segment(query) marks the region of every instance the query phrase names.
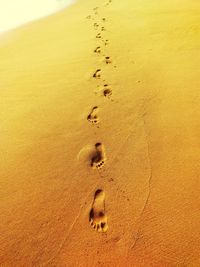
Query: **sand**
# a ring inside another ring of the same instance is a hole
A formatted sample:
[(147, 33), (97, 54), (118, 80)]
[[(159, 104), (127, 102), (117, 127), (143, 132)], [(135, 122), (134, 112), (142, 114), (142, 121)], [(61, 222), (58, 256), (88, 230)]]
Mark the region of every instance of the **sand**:
[(199, 20), (200, 2), (193, 0), (144, 1), (134, 0), (118, 1), (82, 0), (65, 10), (49, 17), (27, 25), (8, 34), (0, 43), (0, 209), (0, 267), (37, 267), (41, 266), (74, 267), (94, 267), (98, 266), (113, 267), (196, 267), (200, 266), (200, 177), (199, 173), (200, 149), (200, 89), (200, 56), (199, 49), (200, 33)]

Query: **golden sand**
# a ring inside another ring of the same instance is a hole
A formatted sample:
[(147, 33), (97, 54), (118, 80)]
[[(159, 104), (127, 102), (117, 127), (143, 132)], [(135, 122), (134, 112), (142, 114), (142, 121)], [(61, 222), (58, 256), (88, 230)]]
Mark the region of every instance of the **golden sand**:
[(56, 267), (196, 267), (200, 266), (200, 178), (199, 174), (200, 156), (200, 62), (200, 2), (195, 0), (170, 0), (166, 1), (150, 0), (102, 1), (82, 0), (64, 11), (11, 32), (0, 43), (0, 247), (0, 267), (33, 267), (48, 266)]

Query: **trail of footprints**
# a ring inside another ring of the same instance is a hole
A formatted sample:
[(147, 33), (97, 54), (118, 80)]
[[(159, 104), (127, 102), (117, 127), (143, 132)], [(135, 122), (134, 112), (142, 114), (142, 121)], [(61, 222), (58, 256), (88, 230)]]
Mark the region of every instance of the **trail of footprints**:
[[(104, 57), (103, 64), (104, 66), (112, 64), (111, 56), (102, 54), (106, 52), (106, 48), (109, 44), (109, 40), (105, 38), (106, 32), (106, 27), (105, 23), (107, 22), (107, 18), (99, 16), (99, 7), (93, 7), (93, 14), (86, 17), (88, 19), (93, 20), (94, 36), (97, 41), (97, 46), (93, 50), (94, 54), (99, 57)], [(107, 217), (106, 213), (105, 204), (105, 193), (103, 189), (96, 190), (89, 214), (89, 221), (92, 228), (98, 232), (105, 233), (108, 229)], [(90, 164), (93, 169), (97, 171), (104, 167), (106, 160), (105, 146), (99, 142), (94, 145), (93, 151), (91, 155), (91, 160)], [(97, 88), (101, 88), (101, 95), (106, 98), (110, 98), (112, 94), (112, 89), (109, 83), (102, 79), (103, 73), (102, 69), (105, 67), (100, 65), (92, 74), (92, 78), (96, 80), (97, 84)], [(93, 106), (89, 113), (87, 117), (87, 121), (91, 124), (97, 124), (100, 122), (99, 117), (99, 106)], [(107, 0), (107, 3), (103, 6), (105, 7), (109, 6), (112, 2), (112, 0)]]

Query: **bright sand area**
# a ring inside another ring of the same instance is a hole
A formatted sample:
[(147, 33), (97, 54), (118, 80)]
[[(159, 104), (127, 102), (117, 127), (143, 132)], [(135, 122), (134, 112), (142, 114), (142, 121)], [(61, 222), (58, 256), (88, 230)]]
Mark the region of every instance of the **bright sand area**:
[(0, 42), (0, 212), (0, 266), (7, 267), (52, 266), (65, 267), (94, 267), (98, 266), (113, 267), (170, 267), (174, 266), (193, 267), (200, 267), (200, 178), (199, 174), (200, 150), (200, 78), (200, 53), (199, 49), (200, 33), (200, 2), (193, 0), (170, 0), (166, 1), (150, 0), (102, 1), (82, 0), (64, 11), (10, 33)]

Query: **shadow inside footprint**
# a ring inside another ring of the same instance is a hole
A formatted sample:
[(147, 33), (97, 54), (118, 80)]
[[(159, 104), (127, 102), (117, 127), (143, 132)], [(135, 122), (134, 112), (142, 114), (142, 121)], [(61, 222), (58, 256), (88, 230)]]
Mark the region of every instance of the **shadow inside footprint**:
[(109, 6), (112, 2), (112, 0), (109, 0), (105, 5), (105, 6)]
[(101, 33), (98, 33), (96, 36), (97, 39), (100, 39), (101, 37)]
[(100, 78), (101, 76), (101, 69), (97, 69), (93, 75), (94, 78)]
[(94, 153), (91, 158), (91, 167), (99, 169), (103, 167), (105, 163), (105, 151), (104, 146), (100, 143), (96, 143), (95, 145), (95, 149)]
[(106, 97), (110, 97), (112, 94), (112, 89), (106, 84), (105, 83), (103, 91), (103, 95)]
[(93, 107), (93, 108), (87, 118), (87, 119), (90, 123), (95, 124), (99, 122), (98, 115), (97, 117), (98, 107), (97, 106)]
[(106, 56), (105, 59), (106, 64), (111, 64), (112, 62), (109, 56)]
[(99, 26), (98, 23), (94, 23), (93, 25), (95, 30), (97, 30)]
[(104, 42), (104, 45), (107, 46), (109, 42), (110, 41), (106, 39)]
[(93, 203), (89, 215), (89, 220), (90, 224), (93, 228), (95, 230), (99, 232), (105, 232), (108, 230), (107, 217), (105, 213), (105, 193), (103, 190), (99, 189), (95, 192)]
[(101, 53), (101, 49), (99, 45), (94, 51), (95, 53), (99, 53), (100, 54)]

